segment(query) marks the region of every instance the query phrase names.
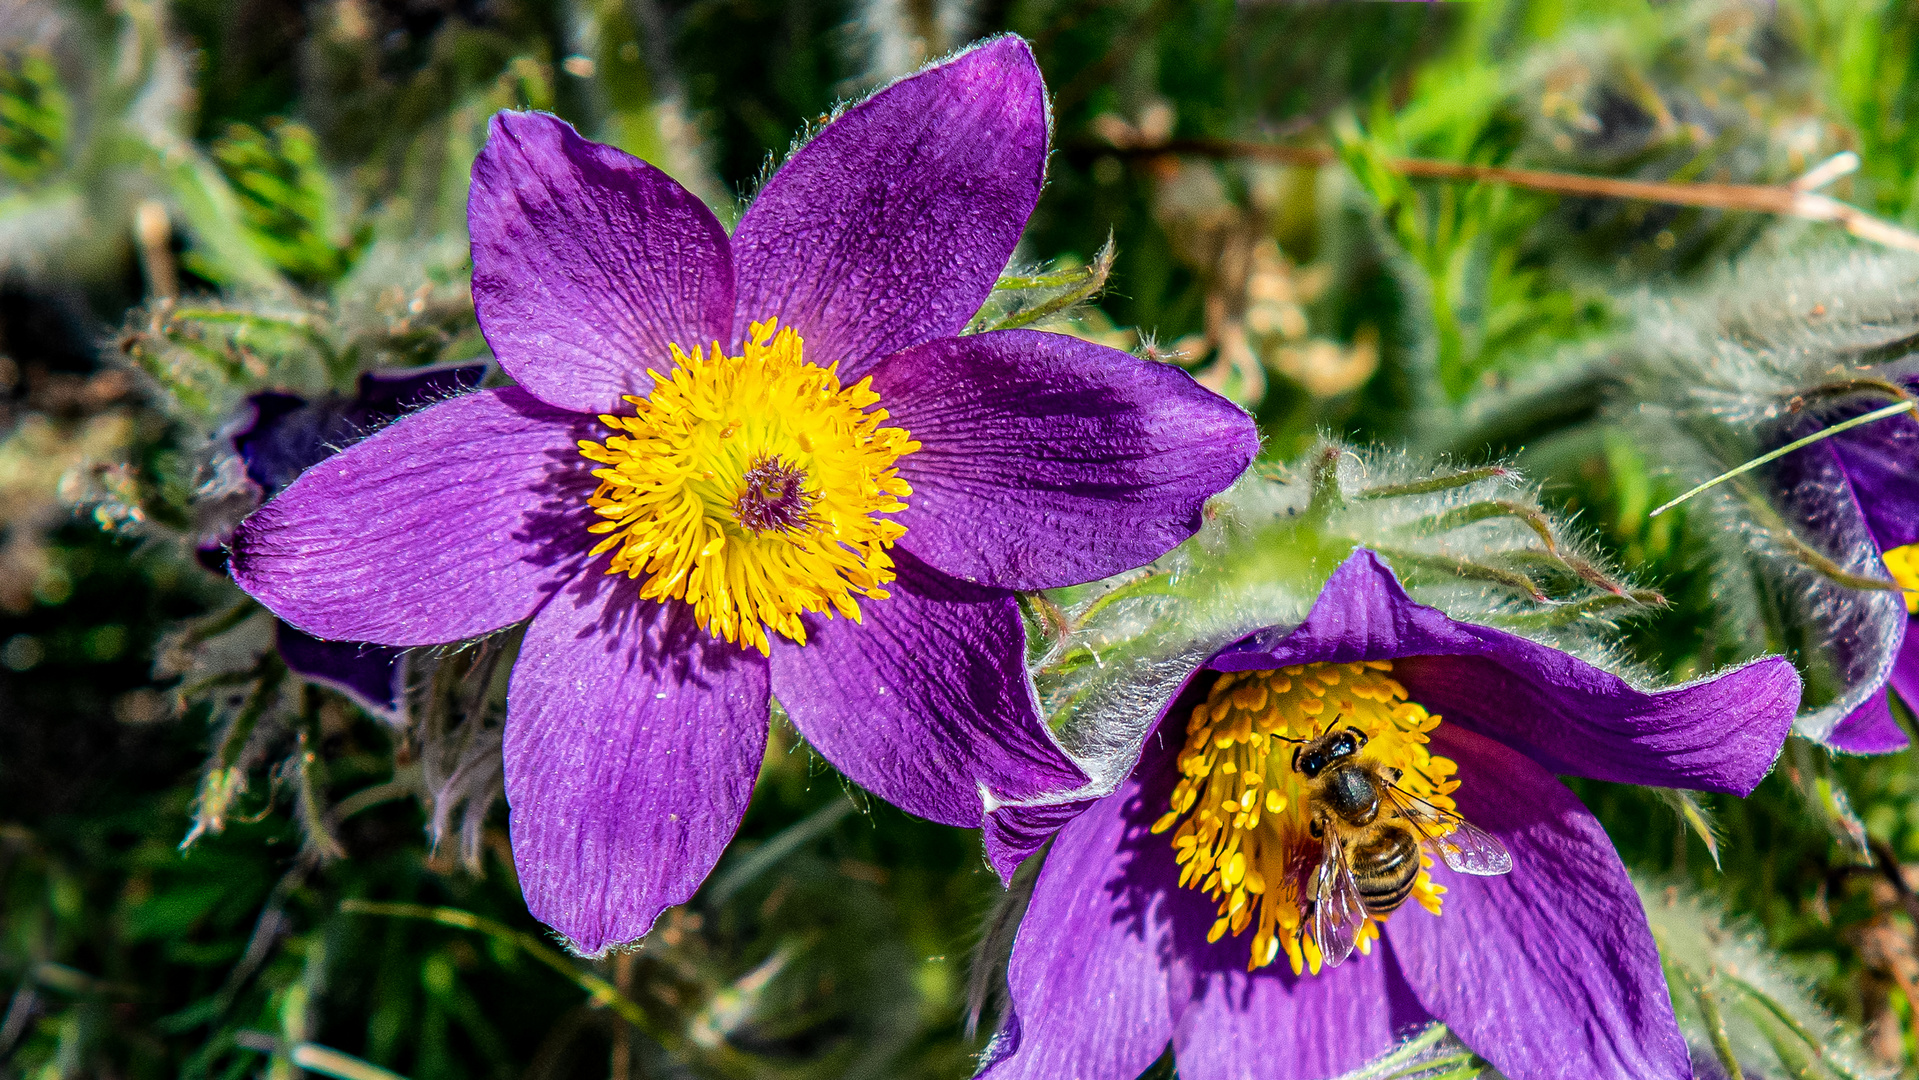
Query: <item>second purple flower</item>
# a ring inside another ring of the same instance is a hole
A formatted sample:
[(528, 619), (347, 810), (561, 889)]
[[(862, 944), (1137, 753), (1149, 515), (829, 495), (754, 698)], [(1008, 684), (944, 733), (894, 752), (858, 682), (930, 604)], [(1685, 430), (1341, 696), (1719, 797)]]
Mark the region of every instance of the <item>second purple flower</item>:
[[(1010, 1014), (980, 1076), (1001, 1080), (1132, 1080), (1172, 1046), (1179, 1075), (1194, 1080), (1327, 1080), (1363, 1066), (1410, 1032), (1437, 1020), (1513, 1080), (1609, 1077), (1687, 1080), (1692, 1070), (1641, 902), (1603, 827), (1554, 774), (1746, 794), (1766, 775), (1786, 736), (1799, 700), (1800, 682), (1787, 661), (1770, 658), (1680, 687), (1648, 692), (1561, 650), (1415, 603), (1376, 553), (1359, 548), (1331, 575), (1303, 623), (1261, 630), (1215, 654), (1186, 693), (1167, 705), (1126, 781), (1061, 828), (1042, 865), (1009, 960)], [(1354, 752), (1402, 793), (1451, 819), (1433, 828), (1386, 800), (1337, 824), (1312, 781), (1316, 735), (1354, 734)], [(1364, 898), (1363, 924), (1341, 944), (1365, 955), (1323, 958), (1312, 927), (1324, 847), (1348, 832), (1345, 859)], [(1447, 843), (1472, 843), (1452, 813), (1484, 830), (1492, 860), (1448, 857)], [(1416, 847), (1392, 842), (1393, 832), (1418, 827), (1436, 836)]]

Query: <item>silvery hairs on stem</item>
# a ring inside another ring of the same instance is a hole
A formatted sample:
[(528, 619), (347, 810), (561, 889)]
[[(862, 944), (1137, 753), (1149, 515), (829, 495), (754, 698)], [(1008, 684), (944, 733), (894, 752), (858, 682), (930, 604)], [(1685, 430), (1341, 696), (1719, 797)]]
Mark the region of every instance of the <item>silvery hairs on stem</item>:
[(1684, 528), (1703, 547), (1699, 568), (1712, 579), (1716, 632), (1751, 655), (1787, 646), (1797, 652), (1807, 679), (1807, 706), (1795, 730), (1820, 742), (1885, 683), (1907, 614), (1892, 584), (1845, 472), (1811, 448), (1727, 477), (1767, 453), (1911, 398), (1909, 384), (1919, 373), (1919, 258), (1903, 254), (1844, 248), (1743, 260), (1697, 290), (1642, 299), (1632, 329), (1612, 355), (1624, 368), (1623, 393), (1610, 412), (1681, 490), (1721, 481), (1687, 499)]

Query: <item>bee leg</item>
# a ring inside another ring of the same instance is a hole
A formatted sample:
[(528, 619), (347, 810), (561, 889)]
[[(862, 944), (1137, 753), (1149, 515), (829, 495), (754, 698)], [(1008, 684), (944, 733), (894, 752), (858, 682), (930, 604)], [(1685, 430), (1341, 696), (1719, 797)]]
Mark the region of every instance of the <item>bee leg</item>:
[(1316, 840), (1323, 838), (1324, 830), (1322, 822), (1319, 818), (1315, 817), (1309, 823), (1309, 833), (1312, 838)]
[(1381, 770), (1386, 777), (1388, 783), (1396, 785), (1403, 775), (1403, 770), (1393, 767), (1385, 767)]
[(1356, 749), (1364, 746), (1368, 740), (1368, 736), (1358, 727), (1349, 725), (1346, 730), (1354, 736), (1357, 744)]

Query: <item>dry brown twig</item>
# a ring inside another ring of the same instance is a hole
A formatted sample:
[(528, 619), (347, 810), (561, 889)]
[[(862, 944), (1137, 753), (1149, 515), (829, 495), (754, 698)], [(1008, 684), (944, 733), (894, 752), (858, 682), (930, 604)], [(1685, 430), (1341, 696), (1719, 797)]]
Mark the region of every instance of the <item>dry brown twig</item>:
[[(1854, 236), (1892, 248), (1919, 252), (1919, 234), (1820, 193), (1820, 188), (1858, 169), (1858, 156), (1848, 150), (1832, 157), (1791, 183), (1774, 185), (1643, 181), (1417, 158), (1385, 158), (1383, 165), (1406, 176), (1469, 182), (1499, 183), (1531, 190), (1586, 197), (1626, 199), (1677, 205), (1769, 213), (1837, 224)], [(1187, 156), (1227, 159), (1246, 158), (1307, 167), (1336, 164), (1340, 158), (1331, 148), (1290, 146), (1233, 140), (1181, 139), (1150, 145), (1118, 146), (1113, 151), (1132, 157)]]

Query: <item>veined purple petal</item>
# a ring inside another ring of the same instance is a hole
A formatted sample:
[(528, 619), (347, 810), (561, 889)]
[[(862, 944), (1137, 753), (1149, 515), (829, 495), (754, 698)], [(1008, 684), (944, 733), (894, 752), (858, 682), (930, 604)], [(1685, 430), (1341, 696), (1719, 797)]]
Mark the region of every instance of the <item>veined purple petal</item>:
[(1853, 754), (1878, 754), (1895, 752), (1909, 745), (1908, 737), (1891, 712), (1888, 691), (1882, 690), (1841, 721), (1823, 740), (1824, 744), (1839, 752)]
[(1182, 370), (1062, 335), (1020, 329), (933, 341), (885, 358), (871, 372), (881, 404), (923, 446), (900, 461), (900, 474), (914, 489), (899, 520), (908, 530), (899, 545), (942, 572), (990, 586), (1019, 590), (1059, 587), (1097, 579), (1148, 563), (1197, 531), (1204, 501), (1240, 476), (1258, 449), (1258, 428), (1241, 409), (1200, 386)]
[(1010, 256), (1038, 197), (1044, 174), (1049, 121), (1043, 81), (1029, 49), (1021, 39), (1003, 36), (892, 85), (835, 119), (776, 173), (741, 220), (732, 240), (739, 287), (733, 339), (744, 339), (749, 323), (775, 317), (802, 335), (808, 360), (822, 366), (838, 363), (842, 381), (855, 382), (872, 362), (895, 351), (958, 332), (979, 308)]
[(1432, 878), (1447, 888), (1440, 918), (1412, 909), (1394, 915), (1385, 930), (1408, 982), (1424, 1007), (1511, 1080), (1586, 1080), (1593, 1077), (1632, 1077), (1638, 1080), (1691, 1080), (1687, 1049), (1675, 1020), (1658, 955), (1640, 901), (1604, 829), (1568, 790), (1527, 756), (1448, 723), (1433, 733), (1433, 750), (1458, 762), (1462, 785), (1454, 795), (1463, 817), (1503, 840), (1514, 860), (1510, 874), (1473, 879), (1436, 865)]
[(710, 871), (744, 815), (768, 737), (768, 682), (766, 662), (699, 629), (685, 605), (641, 600), (631, 581), (587, 573), (547, 603), (528, 629), (510, 681), (503, 761), (514, 859), (529, 910), (588, 956), (645, 935), (663, 908), (688, 900)]
[(1748, 794), (1770, 768), (1789, 729), (1799, 701), (1800, 680), (1787, 659), (1769, 658), (1680, 687), (1648, 692), (1566, 653), (1503, 631), (1458, 621), (1411, 600), (1378, 556), (1361, 548), (1332, 574), (1304, 623), (1292, 631), (1266, 631), (1222, 652), (1210, 665), (1219, 670), (1244, 670), (1325, 661), (1394, 660), (1393, 676), (1408, 688), (1411, 698), (1453, 724), (1491, 736), (1528, 754), (1553, 772), (1629, 783)]
[(1048, 800), (1029, 805), (1003, 805), (988, 813), (981, 824), (983, 845), (987, 860), (1004, 882), (1009, 882), (1020, 863), (1041, 847), (1057, 832), (1097, 800), (1090, 798), (1060, 801)]
[(949, 825), (976, 827), (995, 803), (1078, 789), (1088, 778), (1067, 758), (1041, 720), (1024, 662), (1025, 633), (1015, 598), (1009, 592), (979, 588), (928, 570), (908, 553), (896, 552), (899, 578), (888, 585), (889, 599), (862, 601), (862, 621), (809, 617), (807, 645), (775, 638), (771, 659), (773, 692), (807, 740), (853, 781), (906, 811)]
[[(1283, 960), (1253, 972), (1244, 971), (1248, 935), (1223, 938), (1216, 949), (1231, 942), (1235, 964), (1214, 969), (1200, 980), (1196, 997), (1180, 1018), (1174, 1037), (1174, 1054), (1179, 1076), (1185, 1080), (1333, 1080), (1391, 1049), (1399, 1036), (1432, 1020), (1408, 988), (1389, 947), (1374, 947), (1371, 955), (1354, 954), (1343, 966), (1295, 977)], [(1427, 917), (1423, 911), (1394, 918)]]
[(289, 669), (304, 679), (331, 687), (345, 693), (366, 709), (390, 720), (398, 715), (403, 695), (404, 651), (383, 646), (344, 642), (322, 641), (281, 622), (276, 624), (275, 649)]
[(584, 530), (592, 520), (584, 500), (595, 485), (575, 444), (598, 426), (585, 416), (553, 409), (517, 388), (470, 393), (415, 413), (310, 469), (243, 523), (232, 541), (231, 573), (237, 582), (286, 622), (318, 638), (403, 646), (449, 642), (485, 634), (527, 618), (580, 567), (595, 538)]
[(671, 365), (669, 343), (690, 351), (726, 338), (732, 324), (733, 272), (724, 230), (705, 205), (665, 174), (618, 149), (581, 139), (567, 123), (547, 114), (502, 112), (492, 119), (488, 142), (475, 162), (467, 212), (473, 259), (473, 297), (480, 325), (501, 366), (537, 398), (559, 408), (594, 414), (617, 409), (623, 395), (645, 395), (653, 386), (647, 369), (665, 372)]
[(988, 1053), (998, 1055), (979, 1075), (997, 1080), (1134, 1080), (1161, 1055), (1190, 996), (1190, 978), (1174, 988), (1175, 957), (1169, 922), (1174, 907), (1188, 903), (1177, 888), (1178, 872), (1169, 843), (1161, 860), (1140, 849), (1140, 783), (1130, 779), (1117, 792), (1096, 802), (1061, 830), (1045, 860), (1017, 937), (1007, 975), (1012, 1015), (1006, 1030)]

